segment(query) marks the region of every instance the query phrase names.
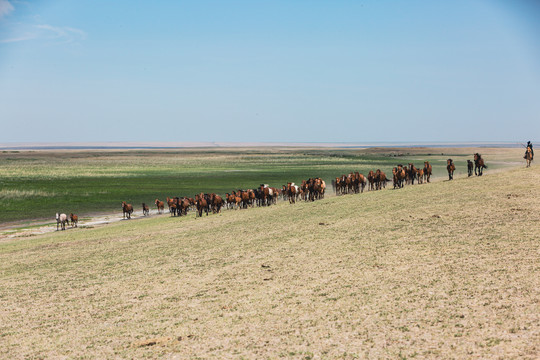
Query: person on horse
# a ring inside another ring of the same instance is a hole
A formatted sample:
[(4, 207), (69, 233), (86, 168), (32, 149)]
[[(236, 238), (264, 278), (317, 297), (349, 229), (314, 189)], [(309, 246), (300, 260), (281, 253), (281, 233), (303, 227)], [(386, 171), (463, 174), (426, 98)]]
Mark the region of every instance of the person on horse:
[[(534, 153), (533, 146), (530, 140), (529, 142), (528, 140), (527, 145), (526, 147), (531, 149), (531, 154), (534, 158)], [(526, 150), (524, 157), (525, 158), (526, 158), (527, 152)]]

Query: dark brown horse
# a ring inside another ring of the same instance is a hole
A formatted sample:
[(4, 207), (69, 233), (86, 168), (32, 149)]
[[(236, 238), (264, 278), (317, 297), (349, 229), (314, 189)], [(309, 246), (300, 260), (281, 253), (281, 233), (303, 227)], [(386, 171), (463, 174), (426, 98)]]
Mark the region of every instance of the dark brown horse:
[(368, 178), (369, 185), (368, 190), (374, 190), (375, 180), (375, 172), (372, 170), (370, 170), (368, 174)]
[[(397, 179), (397, 187), (402, 189), (406, 181), (407, 174), (405, 168), (400, 164), (398, 164), (396, 170), (395, 182)], [(394, 188), (396, 187), (394, 183)]]
[(125, 202), (122, 202), (123, 216), (125, 218), (130, 219), (133, 212), (133, 207), (132, 205)]
[(144, 216), (148, 216), (149, 214), (149, 209), (148, 205), (147, 205), (144, 203), (142, 203), (143, 215)]
[(470, 160), (467, 160), (467, 165), (468, 177), (472, 176), (473, 172), (474, 163)]
[(447, 159), (447, 168), (449, 179), (449, 180), (453, 180), (453, 175), (455, 170), (455, 166), (452, 159)]
[(415, 164), (409, 163), (409, 179), (411, 180), (412, 184), (413, 185), (414, 185), (414, 181), (417, 175), (417, 168), (413, 165)]
[(425, 179), (429, 184), (430, 180), (430, 177), (432, 173), (432, 167), (430, 163), (429, 165), (429, 161), (425, 161), (424, 164), (424, 168), (423, 170)]
[(398, 172), (397, 167), (395, 167), (392, 169), (393, 181), (393, 185), (394, 189), (399, 188), (398, 183), (398, 179), (397, 174)]
[[(487, 165), (485, 165), (484, 161), (479, 153), (475, 153), (474, 155), (475, 171), (475, 175), (480, 176), (482, 176), (483, 172), (483, 168), (487, 168)], [(477, 171), (478, 168), (478, 173)]]
[(221, 211), (221, 207), (223, 206), (224, 202), (221, 196), (213, 193), (210, 196), (211, 206), (213, 214), (218, 213)]
[(191, 204), (189, 199), (185, 197), (181, 198), (183, 199), (178, 199), (176, 204), (178, 216), (187, 215), (187, 212)]

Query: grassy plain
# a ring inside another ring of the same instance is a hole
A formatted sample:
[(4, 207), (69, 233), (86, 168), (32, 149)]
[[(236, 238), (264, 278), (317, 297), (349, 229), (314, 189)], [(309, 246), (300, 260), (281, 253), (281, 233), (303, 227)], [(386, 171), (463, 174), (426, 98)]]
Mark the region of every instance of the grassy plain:
[(157, 216), (142, 220), (123, 221), (103, 227), (65, 231), (0, 243), (0, 358), (287, 358), (304, 359), (327, 358), (505, 358), (536, 359), (540, 357), (540, 168), (534, 166), (484, 175), (384, 191), (328, 198), (314, 203), (280, 204), (272, 207), (226, 212), (204, 218)]
[[(365, 174), (370, 170), (380, 168), (388, 174), (397, 163), (414, 163), (420, 167), (426, 159), (434, 165), (434, 176), (446, 176), (446, 158), (453, 158), (457, 166), (456, 176), (466, 173), (466, 162), (477, 149), (457, 148), (427, 148), (321, 149), (268, 148), (264, 149), (200, 149), (196, 150), (68, 151), (5, 151), (0, 154), (0, 224), (15, 221), (42, 219), (54, 219), (54, 212), (75, 213), (84, 216), (92, 214), (119, 211), (121, 202), (126, 201), (134, 204), (138, 210), (142, 203), (153, 204), (154, 199), (177, 196), (191, 196), (200, 192), (213, 192), (223, 194), (239, 188), (253, 188), (264, 182), (278, 188), (288, 181), (299, 182), (310, 177), (321, 177), (330, 185), (331, 179), (351, 171), (359, 171)], [(481, 149), (491, 171), (503, 167), (511, 166), (520, 159), (521, 149)]]

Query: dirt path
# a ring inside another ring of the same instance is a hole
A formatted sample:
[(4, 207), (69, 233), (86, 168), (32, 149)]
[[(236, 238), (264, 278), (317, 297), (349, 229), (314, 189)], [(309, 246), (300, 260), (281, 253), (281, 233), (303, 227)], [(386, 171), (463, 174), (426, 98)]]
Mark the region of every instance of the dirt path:
[[(17, 238), (24, 238), (57, 231), (56, 222), (54, 221), (50, 221), (46, 222), (37, 222), (26, 225), (28, 226), (14, 225), (12, 224), (0, 229), (0, 241), (5, 241)], [(115, 212), (115, 213), (91, 215), (83, 218), (89, 220), (81, 220), (77, 223), (79, 228), (92, 228), (97, 226), (101, 226), (120, 221), (126, 221), (121, 216), (121, 212)], [(143, 216), (142, 210), (140, 211), (135, 211), (132, 215), (132, 219), (148, 218), (148, 216)], [(155, 210), (150, 210), (150, 217), (155, 216), (162, 216)], [(66, 231), (76, 229), (66, 225)]]

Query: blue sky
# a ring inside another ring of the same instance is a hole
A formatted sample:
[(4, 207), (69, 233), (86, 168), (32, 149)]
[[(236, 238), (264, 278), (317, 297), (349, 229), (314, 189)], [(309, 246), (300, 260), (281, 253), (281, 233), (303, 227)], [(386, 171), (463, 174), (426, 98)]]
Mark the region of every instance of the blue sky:
[(199, 141), (350, 142), (513, 141), (540, 140), (540, 3), (532, 0), (404, 1), (105, 1), (94, 0), (32, 1), (0, 0), (0, 142), (149, 141)]

